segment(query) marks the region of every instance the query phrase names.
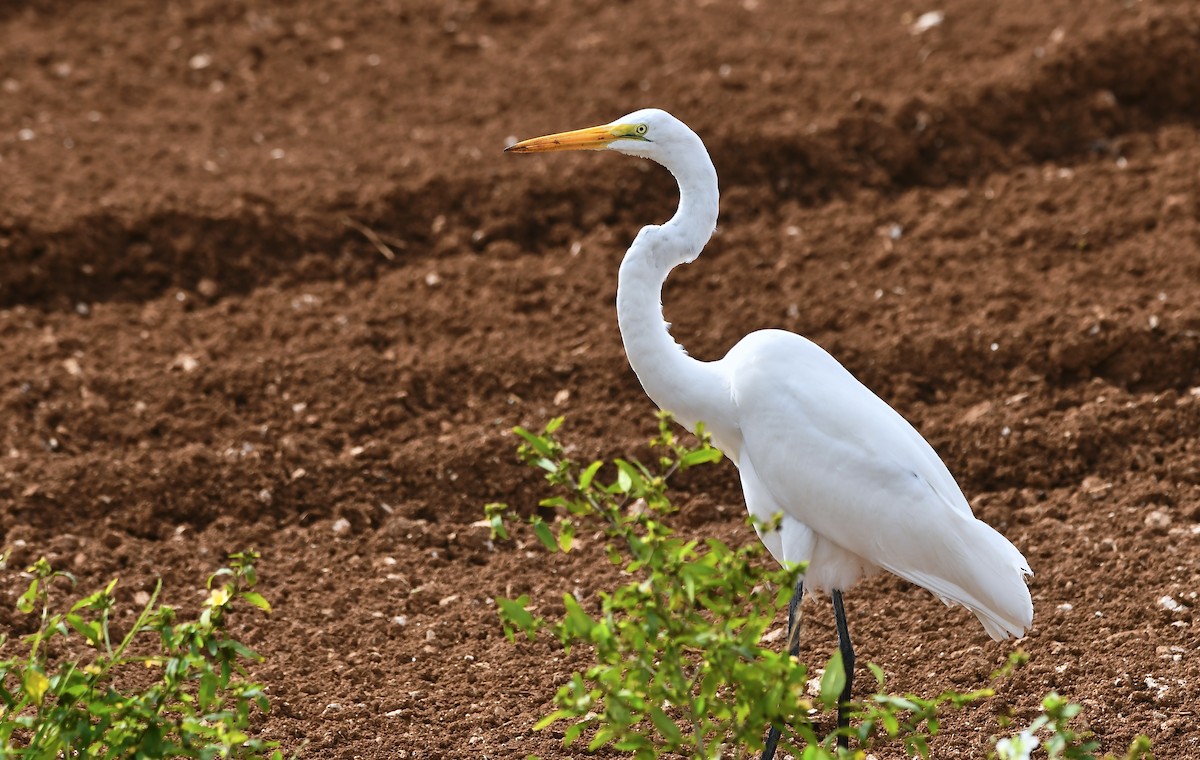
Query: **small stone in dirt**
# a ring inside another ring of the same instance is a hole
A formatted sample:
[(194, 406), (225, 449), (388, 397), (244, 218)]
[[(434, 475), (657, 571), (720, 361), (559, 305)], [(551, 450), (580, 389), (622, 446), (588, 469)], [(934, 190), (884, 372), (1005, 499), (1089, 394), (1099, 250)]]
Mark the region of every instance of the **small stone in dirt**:
[(916, 19), (910, 27), (910, 33), (914, 35), (922, 34), (942, 24), (945, 19), (945, 14), (941, 11), (930, 11), (923, 14)]
[(180, 353), (174, 358), (169, 366), (170, 369), (179, 369), (186, 373), (190, 373), (199, 367), (199, 361), (194, 357), (188, 354)]
[(397, 625), (402, 626), (406, 626), (408, 622), (406, 615), (397, 615), (392, 618), (392, 622)]
[(806, 691), (809, 696), (816, 697), (820, 696), (820, 690), (821, 680), (824, 674), (824, 669), (822, 668), (814, 671), (814, 676), (806, 681)]
[(218, 293), (219, 289), (216, 281), (207, 277), (202, 279), (196, 284), (196, 289), (198, 293), (206, 298), (214, 298)]
[(1166, 694), (1169, 688), (1166, 684), (1159, 681), (1149, 674), (1144, 678), (1144, 682), (1147, 688), (1156, 690), (1155, 698), (1160, 699)]
[(1155, 651), (1156, 655), (1161, 659), (1168, 659), (1177, 662), (1181, 661), (1183, 654), (1186, 650), (1177, 646), (1156, 646)]
[(1082, 483), (1082, 487), (1085, 493), (1093, 499), (1098, 500), (1103, 498), (1109, 494), (1113, 488), (1113, 483), (1105, 481), (1093, 475), (1086, 476)]
[(1168, 514), (1160, 510), (1152, 510), (1146, 517), (1144, 522), (1147, 527), (1158, 530), (1163, 530), (1170, 526), (1172, 519)]
[(1164, 595), (1158, 599), (1158, 605), (1164, 609), (1171, 612), (1177, 612), (1183, 610), (1184, 606), (1172, 597), (1168, 595)]
[(336, 535), (342, 536), (348, 534), (351, 529), (351, 523), (345, 518), (340, 518), (334, 522), (332, 526), (332, 532)]

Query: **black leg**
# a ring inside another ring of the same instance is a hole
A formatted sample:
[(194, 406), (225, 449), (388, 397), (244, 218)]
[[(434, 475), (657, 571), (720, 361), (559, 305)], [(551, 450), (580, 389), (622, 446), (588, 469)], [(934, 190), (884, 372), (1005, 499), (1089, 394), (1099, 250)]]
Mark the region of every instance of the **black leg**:
[[(851, 698), (854, 664), (854, 653), (848, 630), (841, 590), (833, 590), (831, 594), (834, 608), (839, 648), (841, 652), (845, 673), (845, 684), (838, 707), (838, 718), (837, 723), (839, 730), (848, 726), (848, 719), (844, 711), (844, 705), (850, 702)], [(843, 735), (839, 737), (839, 745), (844, 748), (848, 747), (848, 736)]]
[[(803, 574), (797, 581), (792, 598), (789, 603), (788, 612), (788, 649), (790, 656), (799, 658), (799, 639), (800, 623), (799, 610), (803, 595)], [(769, 730), (761, 760), (773, 760), (780, 735), (780, 730), (772, 725)]]

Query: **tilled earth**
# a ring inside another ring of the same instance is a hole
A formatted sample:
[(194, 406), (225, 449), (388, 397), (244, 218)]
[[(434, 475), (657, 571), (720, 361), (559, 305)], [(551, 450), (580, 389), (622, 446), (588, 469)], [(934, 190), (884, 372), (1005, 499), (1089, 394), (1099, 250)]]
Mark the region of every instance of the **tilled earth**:
[[(509, 645), (499, 628), (493, 598), (527, 593), (551, 607), (566, 589), (588, 598), (614, 582), (598, 541), (550, 559), (522, 534), (493, 546), (478, 522), (484, 502), (505, 501), (527, 514), (544, 492), (536, 474), (516, 464), (511, 428), (566, 415), (565, 436), (579, 459), (644, 453), (654, 411), (625, 362), (612, 310), (617, 264), (638, 227), (671, 214), (675, 187), (659, 167), (614, 156), (511, 157), (500, 152), (512, 139), (604, 122), (641, 106), (666, 107), (707, 140), (724, 187), (722, 226), (699, 262), (676, 273), (666, 289), (666, 315), (693, 356), (712, 360), (753, 328), (786, 327), (815, 339), (913, 422), (942, 454), (980, 515), (1021, 547), (1035, 569), (1029, 665), (998, 685), (997, 702), (953, 717), (933, 744), (935, 757), (982, 757), (998, 711), (1027, 722), (1050, 688), (1084, 704), (1087, 723), (1111, 752), (1145, 732), (1162, 758), (1200, 757), (1200, 656), (1194, 618), (1200, 579), (1200, 12), (1192, 1), (950, 0), (936, 7), (858, 0), (795, 4), (719, 0), (414, 2), (37, 0), (0, 6), (0, 544), (13, 548), (0, 627), (20, 626), (15, 569), (40, 555), (77, 574), (86, 590), (116, 575), (124, 604), (162, 576), (167, 602), (195, 604), (195, 589), (228, 551), (256, 546), (272, 618), (240, 617), (239, 633), (267, 659), (255, 672), (274, 698), (261, 732), (315, 758), (569, 757), (554, 733), (530, 731), (575, 663), (544, 643)], [(873, 577), (847, 595), (858, 654), (887, 671), (891, 688), (926, 695), (981, 687), (1014, 647), (991, 642), (971, 617), (892, 577)], [(750, 542), (736, 471), (727, 464), (687, 473), (675, 483), (684, 532)], [(834, 644), (828, 604), (807, 603), (805, 660), (819, 665)], [(938, 10), (944, 20), (922, 32), (921, 14)]]

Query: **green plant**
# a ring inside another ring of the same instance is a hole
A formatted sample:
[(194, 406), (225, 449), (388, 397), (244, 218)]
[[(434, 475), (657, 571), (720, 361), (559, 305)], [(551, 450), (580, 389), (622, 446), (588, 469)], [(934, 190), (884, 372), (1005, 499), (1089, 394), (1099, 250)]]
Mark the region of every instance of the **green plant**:
[[(63, 610), (52, 601), (52, 587), (63, 581), (76, 584), (71, 574), (55, 570), (42, 558), (26, 570), (33, 578), (16, 604), (22, 613), (40, 615), (35, 632), (20, 639), (27, 652), (0, 661), (0, 755), (45, 760), (52, 758), (281, 758), (275, 744), (249, 735), (251, 710), (268, 711), (268, 700), (261, 686), (246, 680), (242, 662), (260, 660), (256, 653), (227, 634), (226, 622), (235, 604), (246, 603), (269, 613), (270, 605), (254, 588), (256, 552), (230, 554), (229, 563), (207, 579), (208, 596), (196, 620), (180, 621), (172, 606), (155, 606), (161, 587), (161, 580), (133, 624), (114, 646), (113, 614), (117, 579)], [(146, 688), (121, 690), (123, 684), (145, 680), (146, 671), (156, 676)], [(50, 656), (49, 649), (90, 652), (88, 657)], [(149, 638), (155, 646), (150, 654), (135, 653), (150, 646)], [(0, 647), (9, 644), (0, 635)]]
[[(998, 760), (1029, 760), (1040, 745), (1044, 749), (1047, 760), (1098, 760), (1098, 756), (1094, 754), (1100, 746), (1090, 732), (1078, 733), (1069, 725), (1081, 712), (1081, 706), (1065, 699), (1055, 692), (1050, 692), (1042, 701), (1042, 712), (1026, 729), (1013, 736), (996, 741), (994, 757)], [(1144, 736), (1137, 736), (1121, 760), (1153, 760), (1150, 740)], [(1105, 760), (1114, 760), (1114, 755), (1104, 755)], [(1044, 741), (1038, 734), (1046, 735)]]
[[(601, 528), (608, 539), (607, 557), (632, 579), (609, 593), (599, 593), (599, 605), (564, 593), (562, 617), (552, 623), (531, 614), (529, 597), (497, 600), (501, 618), (510, 641), (519, 630), (532, 639), (544, 628), (551, 630), (565, 649), (584, 644), (593, 652), (595, 664), (573, 677), (556, 692), (556, 710), (537, 723), (538, 730), (565, 720), (564, 745), (570, 746), (590, 732), (589, 750), (608, 745), (646, 759), (679, 752), (695, 758), (739, 757), (762, 748), (765, 726), (775, 724), (805, 760), (864, 756), (835, 747), (838, 731), (823, 731), (818, 724), (829, 725), (845, 680), (840, 655), (835, 653), (822, 674), (814, 699), (808, 697), (805, 665), (762, 644), (764, 634), (777, 620), (803, 567), (773, 569), (758, 541), (737, 549), (712, 538), (702, 543), (677, 537), (666, 521), (675, 510), (666, 494), (666, 481), (674, 472), (721, 459), (701, 431), (699, 443), (690, 447), (676, 439), (666, 415), (660, 415), (658, 435), (651, 442), (657, 454), (653, 468), (623, 458), (581, 466), (569, 459), (555, 436), (562, 419), (551, 420), (541, 435), (517, 427), (520, 459), (543, 472), (557, 493), (539, 503), (558, 514), (551, 523), (536, 514), (529, 521), (533, 533), (549, 551), (571, 551), (577, 530)], [(847, 729), (862, 749), (890, 739), (901, 742), (907, 756), (928, 754), (928, 738), (938, 731), (938, 712), (944, 705), (961, 706), (992, 694), (984, 690), (964, 695), (948, 692), (933, 699), (879, 694), (855, 707), (855, 725)], [(485, 510), (495, 537), (506, 537), (504, 505), (490, 504)], [(871, 666), (882, 688), (882, 671)]]

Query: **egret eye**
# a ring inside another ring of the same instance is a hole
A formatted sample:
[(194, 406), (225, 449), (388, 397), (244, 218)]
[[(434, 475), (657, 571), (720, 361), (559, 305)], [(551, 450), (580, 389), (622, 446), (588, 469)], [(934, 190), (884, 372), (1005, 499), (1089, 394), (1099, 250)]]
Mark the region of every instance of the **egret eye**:
[(646, 124), (638, 124), (635, 128), (635, 133), (640, 136), (644, 136), (647, 132), (648, 128)]

